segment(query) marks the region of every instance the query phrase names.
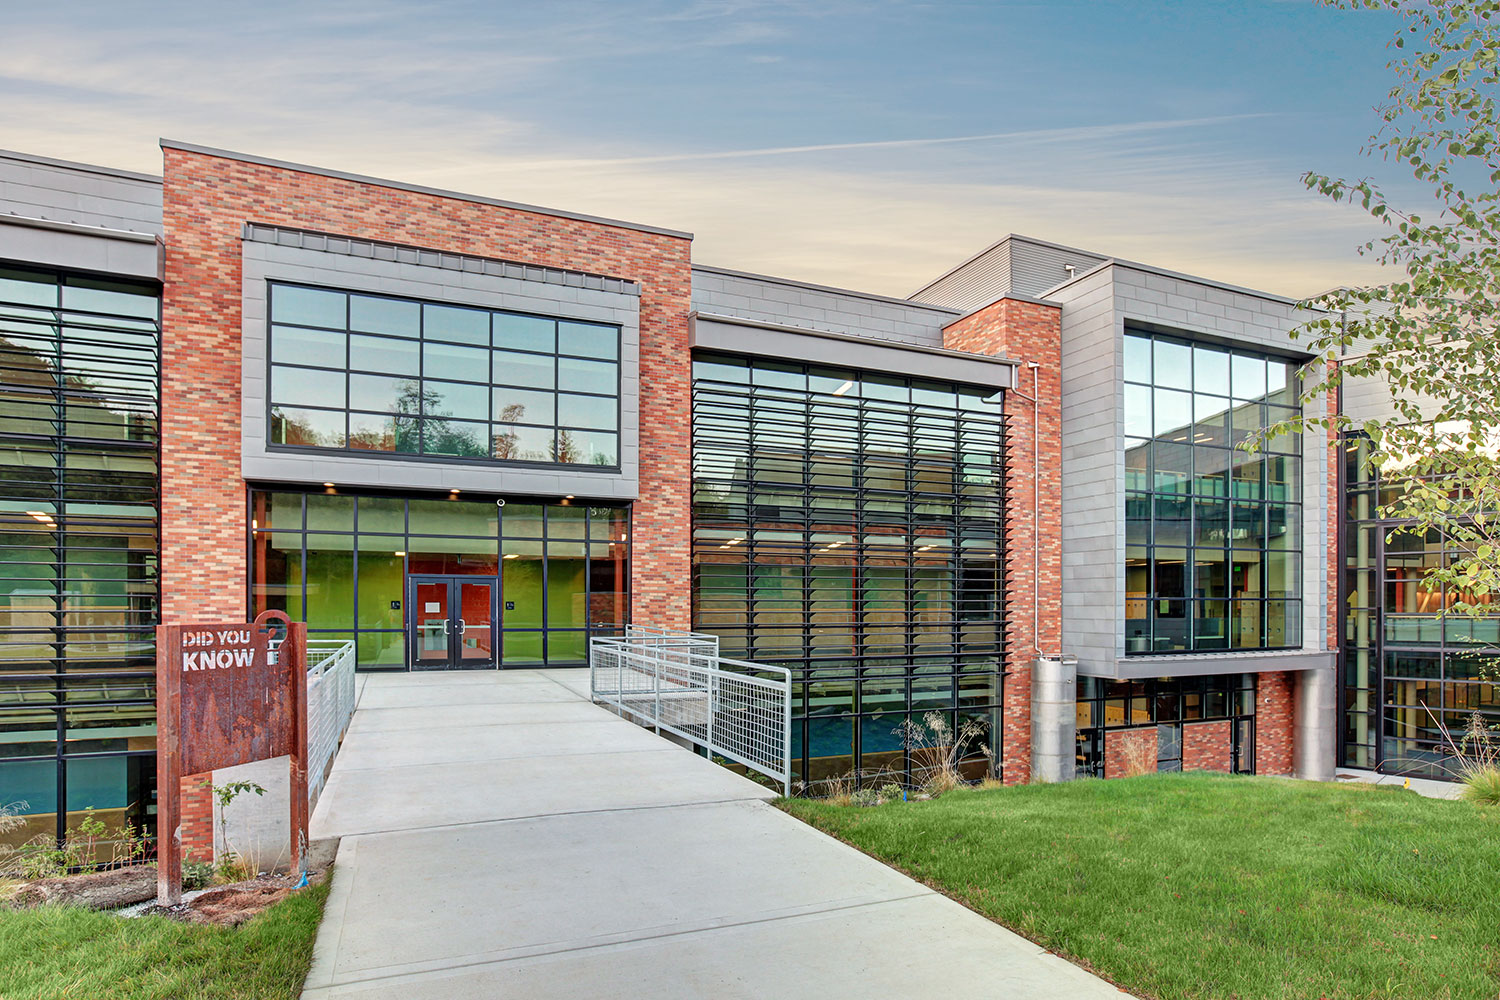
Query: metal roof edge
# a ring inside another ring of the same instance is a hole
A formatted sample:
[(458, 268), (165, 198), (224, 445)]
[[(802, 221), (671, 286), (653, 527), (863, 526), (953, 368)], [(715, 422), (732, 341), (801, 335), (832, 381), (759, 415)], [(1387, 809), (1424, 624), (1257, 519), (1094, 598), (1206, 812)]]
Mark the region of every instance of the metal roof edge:
[(745, 278), (812, 290), (844, 295), (912, 308), (917, 308), (957, 315), (962, 315), (962, 310), (890, 296), (769, 275), (716, 266), (694, 263), (691, 270)]
[(954, 358), (1001, 364), (1017, 367), (1023, 364), (1022, 360), (1005, 356), (985, 355), (896, 341), (891, 341), (831, 331), (827, 331), (693, 310), (688, 315), (689, 320), (702, 320), (801, 335)]
[(162, 176), (50, 157), (6, 149), (0, 149), (0, 158), (10, 159), (113, 177), (150, 183), (160, 185), (164, 181)]

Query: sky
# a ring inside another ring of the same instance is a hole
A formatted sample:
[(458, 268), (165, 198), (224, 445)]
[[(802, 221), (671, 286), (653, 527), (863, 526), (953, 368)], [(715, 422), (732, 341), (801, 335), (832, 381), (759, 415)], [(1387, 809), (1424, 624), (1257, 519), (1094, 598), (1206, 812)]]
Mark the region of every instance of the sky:
[(9, 9), (0, 80), (0, 148), (159, 173), (159, 137), (692, 232), (694, 261), (903, 297), (1010, 231), (1286, 295), (1376, 279), (1379, 270), (1355, 250), (1380, 231), (1357, 209), (1330, 205), (1298, 180), (1305, 170), (1353, 176), (1376, 169), (1359, 151), (1377, 124), (1372, 110), (1389, 87), (1387, 42), (1397, 26), (1389, 15), (1335, 10), (1302, 0), (1113, 0), (949, 3), (894, 0), (583, 0), (459, 2), (75, 2), (64, 0)]

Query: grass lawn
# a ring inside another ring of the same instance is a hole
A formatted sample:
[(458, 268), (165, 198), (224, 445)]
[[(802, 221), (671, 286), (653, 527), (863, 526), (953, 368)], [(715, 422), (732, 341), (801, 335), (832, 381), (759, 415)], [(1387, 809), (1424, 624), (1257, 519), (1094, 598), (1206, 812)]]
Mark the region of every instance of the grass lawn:
[(1174, 774), (949, 793), (935, 800), (859, 808), (803, 799), (782, 800), (781, 807), (1142, 997), (1232, 1000), (1450, 1000), (1500, 997), (1500, 808), (1426, 799), (1397, 787), (1327, 784), (1202, 774)]
[(327, 881), (291, 896), (237, 929), (188, 925), (162, 917), (122, 918), (77, 907), (46, 906), (23, 911), (0, 911), (0, 996), (7, 1000), (129, 1000), (269, 1000), (298, 997), (311, 961), (314, 939), (328, 889)]

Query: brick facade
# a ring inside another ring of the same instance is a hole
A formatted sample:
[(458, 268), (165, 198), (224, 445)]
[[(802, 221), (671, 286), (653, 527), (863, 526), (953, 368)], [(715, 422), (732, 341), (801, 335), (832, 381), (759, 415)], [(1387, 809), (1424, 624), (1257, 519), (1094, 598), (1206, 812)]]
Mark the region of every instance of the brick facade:
[(1182, 771), (1211, 771), (1230, 772), (1233, 766), (1232, 745), (1232, 720), (1220, 720), (1208, 722), (1187, 723), (1182, 726)]
[(192, 859), (210, 862), (214, 860), (213, 803), (211, 789), (202, 786), (202, 782), (212, 779), (211, 773), (181, 777), (180, 781), (181, 851), (184, 860)]
[(1108, 730), (1105, 735), (1104, 745), (1104, 778), (1126, 777), (1138, 773), (1156, 773), (1158, 746), (1157, 731), (1155, 727)]
[(944, 331), (944, 347), (984, 355), (1006, 355), (1039, 365), (1037, 369), (1018, 368), (1018, 390), (1006, 393), (1007, 429), (1005, 579), (1006, 644), (1000, 765), (1005, 784), (1023, 784), (1031, 779), (1031, 666), (1039, 651), (1056, 656), (1061, 648), (1061, 308), (1018, 299), (1003, 298), (949, 325)]
[(1292, 672), (1262, 673), (1258, 679), (1255, 737), (1255, 774), (1260, 775), (1291, 776), (1293, 772), (1293, 742), (1294, 738), (1293, 705), (1295, 678)]
[(640, 285), (640, 376), (649, 389), (640, 398), (640, 497), (633, 514), (632, 616), (638, 620), (685, 628), (689, 625), (690, 368), (687, 317), (690, 310), (690, 242), (683, 238), (445, 197), (168, 147), (164, 149), (163, 215), (166, 233), (162, 407), (162, 621), (240, 619), (246, 615), (246, 489), (240, 473), (241, 233), (246, 220), (579, 270), (633, 280)]

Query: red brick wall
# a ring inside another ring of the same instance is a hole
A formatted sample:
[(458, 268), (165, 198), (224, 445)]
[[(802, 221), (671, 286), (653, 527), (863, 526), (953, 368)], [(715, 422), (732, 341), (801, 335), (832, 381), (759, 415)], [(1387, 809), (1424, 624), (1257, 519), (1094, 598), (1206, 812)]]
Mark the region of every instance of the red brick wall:
[(1290, 776), (1293, 772), (1293, 703), (1294, 677), (1291, 672), (1261, 673), (1258, 678), (1255, 736), (1255, 772), (1259, 775)]
[(690, 307), (690, 242), (680, 238), (395, 189), (171, 148), (164, 149), (164, 217), (166, 241), (162, 407), (162, 621), (238, 619), (245, 615), (245, 489), (239, 466), (241, 291), (241, 232), (244, 221), (276, 224), (586, 271), (634, 280), (640, 284), (641, 380), (648, 389), (640, 394), (641, 498), (634, 510), (632, 602), (635, 619), (684, 628), (689, 626), (689, 454), (690, 370), (687, 317)]
[(1134, 773), (1155, 773), (1158, 748), (1157, 730), (1154, 726), (1148, 728), (1107, 730), (1105, 735), (1104, 760), (1104, 778), (1129, 777), (1132, 773), (1132, 757), (1143, 766), (1144, 770), (1138, 770)]
[[(180, 781), (181, 795), (180, 807), (182, 837), (181, 842), (182, 858), (214, 862), (213, 810), (211, 789), (202, 786), (201, 782), (212, 779), (211, 773), (182, 777)], [(163, 835), (169, 835), (170, 831), (162, 831)]]
[(1184, 771), (1200, 770), (1229, 772), (1232, 768), (1232, 723), (1229, 719), (1209, 722), (1187, 723), (1183, 725), (1182, 764)]
[[(1007, 624), (1000, 766), (1005, 784), (1027, 783), (1030, 778), (1031, 732), (1031, 665), (1039, 650), (1056, 656), (1061, 644), (1061, 405), (1061, 308), (1014, 299), (1002, 299), (944, 328), (944, 347), (986, 355), (1005, 355), (1040, 364), (1034, 373), (1023, 366), (1017, 372), (1020, 393), (1038, 398), (1037, 405), (1014, 392), (1006, 393), (1007, 433), (1006, 615)], [(1034, 444), (1040, 443), (1040, 473), (1034, 476)]]

